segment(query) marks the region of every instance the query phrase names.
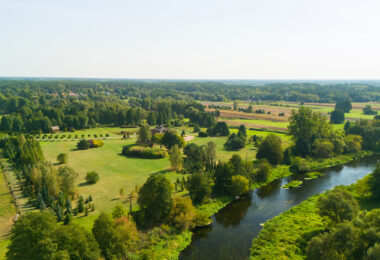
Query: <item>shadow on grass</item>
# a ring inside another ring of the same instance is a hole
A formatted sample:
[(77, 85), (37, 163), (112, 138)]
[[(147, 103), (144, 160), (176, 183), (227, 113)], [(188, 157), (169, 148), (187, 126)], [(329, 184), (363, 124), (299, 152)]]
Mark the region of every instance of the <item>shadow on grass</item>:
[(87, 186), (93, 185), (87, 182), (83, 182), (77, 185), (80, 187)]
[(153, 173), (151, 175), (165, 174), (170, 172), (173, 170), (169, 169), (163, 169), (165, 170), (161, 170)]

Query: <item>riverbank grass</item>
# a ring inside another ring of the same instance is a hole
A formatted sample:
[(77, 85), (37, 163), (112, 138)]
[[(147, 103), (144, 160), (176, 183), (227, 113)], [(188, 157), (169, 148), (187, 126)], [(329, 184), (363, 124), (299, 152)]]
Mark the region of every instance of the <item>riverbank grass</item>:
[(303, 181), (295, 180), (293, 181), (292, 181), (282, 186), (283, 189), (291, 189), (296, 188), (302, 185), (303, 183)]

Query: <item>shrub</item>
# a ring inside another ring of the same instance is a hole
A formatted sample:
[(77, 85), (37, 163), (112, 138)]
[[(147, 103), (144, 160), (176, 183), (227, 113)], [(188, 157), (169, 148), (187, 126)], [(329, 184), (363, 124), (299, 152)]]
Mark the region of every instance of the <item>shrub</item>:
[(285, 116), (285, 113), (284, 112), (280, 112), (279, 115), (280, 116)]
[(198, 134), (199, 137), (208, 137), (208, 134), (205, 132), (200, 131)]
[(129, 147), (131, 146), (125, 146), (122, 151), (122, 154), (126, 156), (136, 157), (148, 159), (157, 159), (164, 158), (167, 156), (167, 152), (163, 149), (157, 148), (153, 148), (137, 146)]
[(89, 141), (90, 148), (96, 148), (103, 147), (104, 145), (103, 141), (99, 140), (89, 140), (88, 143)]
[(89, 142), (87, 140), (84, 139), (80, 140), (77, 144), (77, 149), (80, 150), (86, 150), (90, 148)]
[(292, 162), (290, 166), (290, 169), (292, 172), (301, 173), (310, 171), (310, 166), (306, 159), (304, 159), (299, 157), (295, 157)]
[(256, 156), (257, 159), (266, 159), (272, 164), (277, 164), (282, 162), (284, 156), (283, 155), (281, 138), (278, 136), (273, 134), (269, 134), (259, 146)]
[(97, 172), (93, 171), (89, 172), (88, 171), (85, 178), (87, 183), (94, 184), (98, 182), (99, 178), (99, 176)]
[(237, 150), (245, 147), (245, 140), (242, 138), (238, 136), (234, 133), (232, 134), (231, 134), (224, 146), (225, 146), (226, 149), (231, 150)]
[(108, 137), (109, 137), (109, 134), (107, 132), (105, 136)]
[(314, 147), (313, 154), (318, 157), (326, 158), (330, 158), (333, 156), (334, 146), (333, 144), (327, 141), (323, 141), (321, 142), (317, 141), (314, 143)]
[(233, 196), (235, 196), (243, 194), (249, 191), (249, 181), (246, 177), (239, 175), (235, 175), (237, 176), (232, 176), (230, 190), (230, 194)]
[(259, 182), (263, 182), (267, 181), (271, 173), (271, 165), (265, 160), (264, 160), (260, 162), (258, 169), (256, 173), (255, 179)]
[(68, 160), (68, 154), (65, 153), (61, 153), (57, 156), (57, 160), (59, 164), (67, 164)]

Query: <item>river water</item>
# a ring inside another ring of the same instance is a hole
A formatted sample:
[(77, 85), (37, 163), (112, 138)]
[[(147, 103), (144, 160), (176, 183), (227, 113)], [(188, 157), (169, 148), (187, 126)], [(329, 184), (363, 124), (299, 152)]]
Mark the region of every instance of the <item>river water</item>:
[(379, 157), (372, 157), (362, 159), (340, 166), (333, 167), (324, 171), (325, 175), (317, 179), (305, 181), (300, 187), (293, 189), (282, 189), (281, 186), (293, 180), (297, 179), (302, 180), (304, 176), (300, 175), (296, 175), (274, 181), (266, 186), (255, 190), (228, 205), (212, 217), (213, 222), (210, 226), (202, 228), (197, 228), (194, 232), (191, 243), (181, 254), (179, 259), (194, 259), (198, 260), (203, 259), (232, 259), (236, 260), (248, 258), (252, 241), (259, 233), (262, 227), (260, 224), (265, 222), (314, 195), (329, 190), (338, 185), (348, 185), (354, 183), (371, 172), (379, 161)]

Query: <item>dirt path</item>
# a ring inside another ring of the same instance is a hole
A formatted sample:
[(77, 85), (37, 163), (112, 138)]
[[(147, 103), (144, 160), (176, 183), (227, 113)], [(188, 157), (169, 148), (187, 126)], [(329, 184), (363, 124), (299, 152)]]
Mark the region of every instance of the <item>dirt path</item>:
[(184, 138), (184, 139), (186, 142), (190, 141), (194, 139), (194, 136), (190, 135), (186, 135)]

